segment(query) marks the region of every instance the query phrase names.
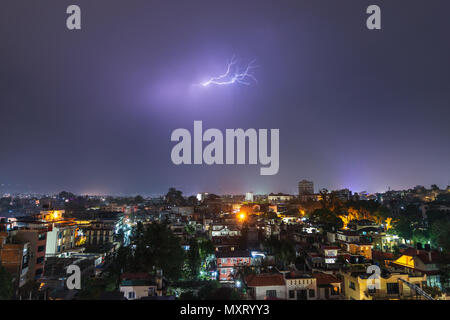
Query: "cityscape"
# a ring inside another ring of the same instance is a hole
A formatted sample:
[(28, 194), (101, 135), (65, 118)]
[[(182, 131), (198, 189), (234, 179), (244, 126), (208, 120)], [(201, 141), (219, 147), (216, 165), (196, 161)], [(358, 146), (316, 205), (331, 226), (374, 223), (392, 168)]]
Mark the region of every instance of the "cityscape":
[(304, 316), (305, 309), (322, 318), (365, 317), (369, 314), (394, 315), (386, 309), (399, 307), (402, 317), (416, 309), (426, 309), (433, 318), (450, 299), (450, 73), (450, 0), (321, 0), (189, 0), (69, 0), (1, 0), (0, 11), (0, 309), (18, 313), (4, 318), (23, 317), (26, 310), (34, 317), (98, 316), (106, 319), (106, 314), (157, 318), (196, 319), (248, 317), (282, 318)]
[[(218, 195), (206, 192), (184, 196), (181, 190), (170, 188), (166, 194), (159, 197), (125, 197), (78, 195), (65, 191), (52, 195), (4, 194), (0, 200), (0, 291), (2, 299), (73, 300), (369, 300), (446, 300), (450, 284), (450, 188), (416, 186), (407, 190), (391, 190), (381, 193), (354, 192), (348, 189), (337, 190), (315, 189), (313, 181), (299, 180), (297, 194), (272, 193), (264, 195), (248, 192), (243, 195)], [(81, 277), (78, 284), (70, 279), (74, 264)]]

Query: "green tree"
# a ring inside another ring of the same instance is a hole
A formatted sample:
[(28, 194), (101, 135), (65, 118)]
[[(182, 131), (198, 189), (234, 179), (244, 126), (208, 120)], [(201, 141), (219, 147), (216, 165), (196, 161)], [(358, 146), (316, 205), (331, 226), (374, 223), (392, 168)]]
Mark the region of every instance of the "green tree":
[(199, 278), (199, 274), (202, 260), (201, 259), (199, 251), (199, 247), (198, 243), (196, 239), (190, 239), (189, 242), (189, 249), (187, 253), (187, 262), (189, 273), (189, 277), (194, 280)]
[(323, 209), (318, 209), (314, 210), (310, 215), (309, 213), (309, 219), (315, 223), (321, 224), (324, 225), (324, 229), (326, 230), (330, 230), (334, 228), (337, 229), (341, 229), (343, 226), (343, 222), (338, 216), (336, 212), (331, 210), (327, 208), (321, 208)]
[(435, 245), (441, 248), (444, 252), (449, 253), (450, 253), (450, 222), (448, 221), (436, 221), (431, 225), (430, 237)]
[(183, 196), (182, 197), (182, 192), (178, 190), (175, 188), (171, 187), (167, 193), (166, 196), (166, 202), (170, 205), (181, 206), (185, 204), (185, 200)]
[(264, 242), (264, 247), (268, 250), (269, 254), (274, 255), (277, 263), (280, 264), (283, 269), (289, 264), (295, 260), (295, 249), (292, 243), (286, 240), (279, 240), (272, 236)]
[(172, 280), (178, 280), (181, 275), (185, 257), (179, 240), (171, 231), (166, 224), (158, 223), (152, 223), (145, 228), (137, 226), (139, 232), (134, 238), (134, 243), (136, 246), (134, 253), (134, 263), (143, 271), (152, 272), (158, 269), (162, 269), (164, 276)]

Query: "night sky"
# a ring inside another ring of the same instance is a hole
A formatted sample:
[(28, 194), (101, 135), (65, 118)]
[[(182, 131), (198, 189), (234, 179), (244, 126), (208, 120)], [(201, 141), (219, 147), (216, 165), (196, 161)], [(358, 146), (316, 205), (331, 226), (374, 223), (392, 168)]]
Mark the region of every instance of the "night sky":
[[(188, 194), (205, 191), (214, 193), (277, 192), (297, 193), (297, 182), (304, 178), (313, 180), (316, 187), (338, 188), (374, 192), (435, 183), (444, 188), (450, 181), (450, 39), (450, 1), (313, 0), (277, 1), (255, 0), (224, 1), (64, 0), (41, 1), (2, 0), (0, 6), (0, 172), (1, 192), (55, 192), (66, 190), (78, 193), (163, 195), (171, 185)], [(231, 166), (221, 165), (174, 166), (171, 161), (171, 132), (178, 127), (193, 130), (193, 120), (203, 120), (203, 128), (258, 128), (280, 128), (280, 169), (276, 176), (259, 176), (260, 165)], [(257, 60), (257, 84), (200, 88), (193, 85), (223, 72), (233, 54), (243, 61)], [(80, 5), (82, 12), (82, 31), (69, 31), (66, 27), (66, 7), (71, 4)], [(372, 4), (380, 5), (382, 12), (382, 30), (369, 31), (366, 27), (366, 7)]]

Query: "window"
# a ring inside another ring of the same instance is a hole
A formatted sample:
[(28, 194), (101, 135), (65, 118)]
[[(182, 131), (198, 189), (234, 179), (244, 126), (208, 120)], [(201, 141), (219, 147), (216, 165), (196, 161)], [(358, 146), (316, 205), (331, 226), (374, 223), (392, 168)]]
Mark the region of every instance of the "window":
[(390, 294), (399, 294), (399, 284), (397, 283), (387, 283), (387, 293)]
[(266, 290), (266, 296), (269, 297), (277, 297), (277, 293), (276, 290)]
[(333, 289), (331, 291), (331, 295), (339, 295), (339, 287), (333, 287)]
[(133, 291), (128, 293), (128, 298), (130, 299), (134, 299), (135, 297), (135, 292)]
[(315, 296), (315, 290), (311, 289), (309, 291), (309, 296), (310, 298), (314, 298)]
[(42, 264), (44, 261), (44, 257), (40, 257), (36, 259), (36, 264)]
[(289, 297), (290, 299), (294, 299), (295, 297), (295, 290), (289, 290)]
[(354, 291), (355, 289), (355, 283), (351, 281), (349, 283), (349, 288), (353, 289)]
[(46, 238), (46, 233), (41, 233), (40, 235), (39, 233), (38, 240), (45, 240)]
[(45, 246), (43, 245), (41, 246), (39, 246), (37, 251), (39, 252), (43, 252), (45, 250)]

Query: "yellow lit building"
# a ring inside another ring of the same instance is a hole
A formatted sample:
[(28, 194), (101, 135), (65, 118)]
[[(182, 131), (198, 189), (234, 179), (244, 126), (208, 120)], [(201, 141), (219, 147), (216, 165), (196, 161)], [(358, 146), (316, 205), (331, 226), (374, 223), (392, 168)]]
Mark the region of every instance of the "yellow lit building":
[(352, 254), (356, 255), (360, 255), (364, 256), (367, 260), (372, 260), (372, 244), (352, 243), (347, 243), (346, 246), (347, 251)]
[(41, 211), (39, 215), (41, 219), (48, 222), (57, 221), (62, 219), (65, 212), (64, 210), (49, 210), (47, 211)]
[(386, 276), (380, 275), (379, 280), (379, 289), (370, 289), (367, 287), (374, 283), (373, 279), (369, 279), (370, 274), (362, 272), (348, 272), (346, 273), (342, 273), (344, 280), (344, 293), (346, 299), (355, 300), (388, 300), (411, 299), (421, 299), (423, 298), (400, 279), (402, 279), (421, 288), (426, 281), (426, 275), (421, 276), (415, 275), (411, 275), (404, 273), (392, 273)]

